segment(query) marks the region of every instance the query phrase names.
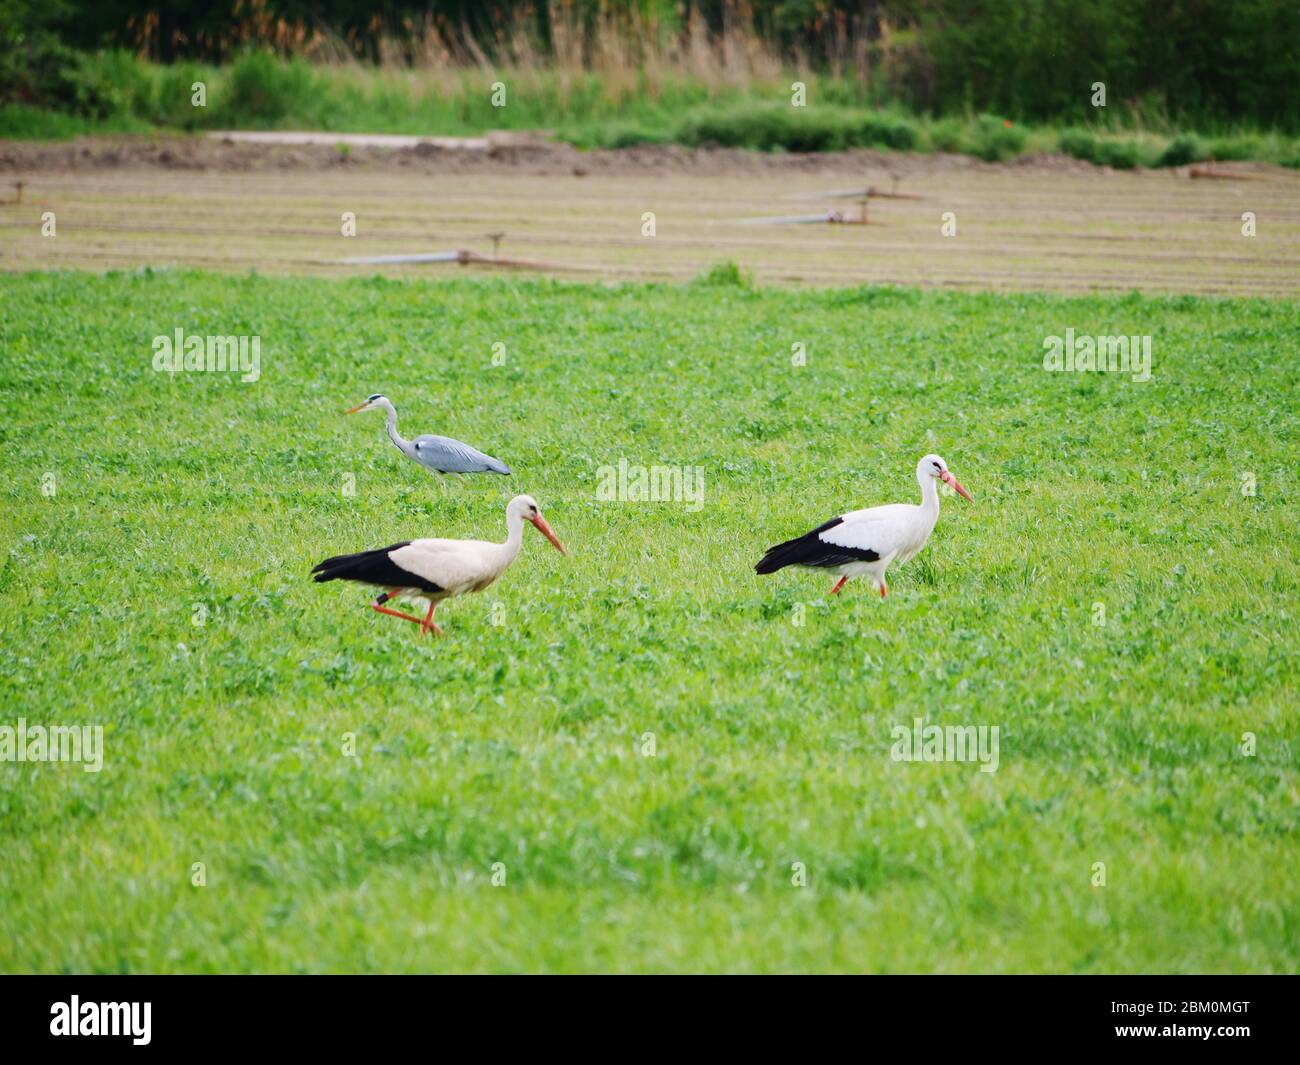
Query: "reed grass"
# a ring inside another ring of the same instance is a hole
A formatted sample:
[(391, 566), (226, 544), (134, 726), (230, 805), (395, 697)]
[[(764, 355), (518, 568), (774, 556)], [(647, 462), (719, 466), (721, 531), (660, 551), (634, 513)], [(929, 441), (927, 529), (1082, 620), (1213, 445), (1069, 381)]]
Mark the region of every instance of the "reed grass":
[[(782, 52), (756, 28), (751, 12), (740, 6), (719, 30), (710, 30), (693, 10), (673, 25), (636, 10), (603, 12), (584, 24), (572, 3), (553, 7), (546, 37), (522, 14), (501, 26), (489, 41), (427, 17), (361, 39), (270, 18), (256, 5), (218, 49), (236, 54), (229, 63), (159, 63), (146, 58), (157, 49), (149, 22), (141, 23), (134, 53), (118, 50), (86, 56), (77, 75), (79, 101), (72, 114), (15, 105), (0, 108), (0, 137), (36, 138), (149, 129), (306, 129), (466, 136), (492, 130), (545, 130), (582, 148), (673, 143), (816, 152), (856, 147), (965, 153), (1001, 162), (1027, 153), (1059, 151), (1103, 165), (1125, 168), (1216, 158), (1300, 165), (1300, 139), (1243, 125), (1182, 129), (1159, 104), (1145, 99), (1106, 108), (1088, 127), (1031, 126), (970, 108), (954, 115), (921, 115), (904, 107), (905, 79), (917, 64), (915, 37), (882, 24), (870, 38), (860, 21), (836, 23), (801, 47)], [(207, 106), (190, 103), (195, 82), (206, 86)], [(796, 85), (802, 85), (806, 107), (791, 106)], [(505, 106), (494, 105), (494, 86), (504, 89)]]

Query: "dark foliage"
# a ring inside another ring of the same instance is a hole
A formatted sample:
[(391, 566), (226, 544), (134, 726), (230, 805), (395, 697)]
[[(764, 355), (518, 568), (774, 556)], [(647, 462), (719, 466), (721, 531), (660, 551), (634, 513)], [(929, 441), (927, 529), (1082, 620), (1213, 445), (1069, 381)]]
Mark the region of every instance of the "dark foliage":
[[(1136, 106), (1155, 116), (1198, 126), (1240, 122), (1292, 132), (1300, 130), (1300, 96), (1294, 85), (1300, 66), (1300, 4), (1292, 0), (857, 0), (754, 0), (743, 8), (736, 0), (700, 0), (688, 6), (668, 0), (439, 0), (419, 4), (397, 0), (180, 0), (150, 7), (122, 0), (0, 0), (0, 102), (34, 102), (92, 113), (106, 106), (94, 86), (78, 82), (76, 50), (124, 46), (158, 60), (225, 60), (253, 45), (292, 50), (294, 43), (318, 30), (329, 30), (361, 59), (378, 59), (380, 39), (412, 42), (431, 28), (445, 40), (472, 38), (490, 55), (507, 41), (506, 27), (524, 27), (543, 48), (550, 44), (559, 20), (593, 31), (599, 19), (634, 12), (641, 31), (677, 35), (692, 17), (717, 33), (735, 25), (738, 18), (787, 54), (818, 65), (837, 63), (867, 74), (882, 93), (918, 110), (938, 114), (988, 112), (1023, 121), (1088, 122), (1098, 116), (1090, 102), (1092, 83), (1104, 81), (1109, 106)], [(889, 141), (890, 131), (871, 131), (868, 139)]]

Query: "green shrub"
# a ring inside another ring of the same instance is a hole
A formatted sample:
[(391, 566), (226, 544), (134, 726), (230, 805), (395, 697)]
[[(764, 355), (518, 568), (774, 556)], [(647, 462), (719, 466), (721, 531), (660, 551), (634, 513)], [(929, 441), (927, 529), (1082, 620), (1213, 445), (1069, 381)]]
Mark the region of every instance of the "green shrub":
[(868, 112), (860, 114), (849, 114), (847, 119), (846, 146), (857, 147), (883, 147), (898, 150), (913, 150), (919, 145), (920, 137), (917, 125), (903, 118), (878, 112)]
[(988, 162), (1004, 161), (1016, 157), (1023, 151), (1025, 142), (1025, 132), (999, 116), (984, 114), (979, 116), (975, 124), (970, 149), (973, 154)]
[[(61, 21), (68, 13), (58, 0), (0, 0), (0, 105), (12, 104), (33, 107), (71, 110), (76, 98), (76, 72), (79, 54), (63, 43), (58, 32)], [(20, 119), (10, 116), (10, 121), (27, 121)]]
[(1099, 140), (1096, 145), (1094, 160), (1098, 165), (1108, 166), (1117, 169), (1134, 169), (1139, 163), (1139, 144), (1133, 140)]
[(1217, 138), (1209, 144), (1208, 154), (1210, 158), (1222, 161), (1237, 161), (1260, 158), (1263, 153), (1261, 144), (1258, 138), (1243, 136)]
[(192, 130), (208, 124), (207, 117), (210, 108), (195, 107), (192, 103), (194, 82), (204, 82), (211, 91), (209, 77), (195, 64), (183, 63), (160, 68), (154, 82), (150, 111), (148, 115), (151, 121), (169, 128)]
[(784, 104), (762, 103), (700, 108), (687, 115), (676, 127), (674, 139), (691, 146), (713, 145), (770, 151), (817, 152), (859, 147), (880, 147), (904, 150), (914, 149), (920, 142), (918, 126), (904, 118), (879, 112), (831, 106), (796, 108)]
[(965, 151), (965, 124), (960, 118), (950, 118), (937, 119), (930, 125), (928, 140), (932, 149), (940, 152), (961, 153)]
[(728, 259), (717, 262), (704, 273), (694, 279), (694, 284), (715, 287), (735, 287), (745, 289), (751, 289), (753, 285), (752, 275), (732, 260)]
[(1086, 160), (1100, 166), (1106, 166), (1118, 169), (1133, 169), (1139, 165), (1141, 155), (1139, 143), (1135, 140), (1099, 137), (1086, 130), (1076, 128), (1063, 131), (1059, 136), (1058, 145), (1060, 151), (1075, 158)]
[(620, 123), (608, 128), (600, 146), (615, 149), (647, 144), (659, 144), (671, 142), (672, 138), (671, 133), (665, 130), (631, 123)]
[(69, 114), (31, 107), (24, 104), (0, 104), (0, 137), (19, 139), (66, 139), (80, 134), (85, 131), (85, 121)]
[(1163, 167), (1181, 166), (1204, 159), (1206, 155), (1205, 149), (1198, 137), (1193, 134), (1185, 134), (1174, 138), (1166, 148), (1157, 161), (1157, 165)]
[(800, 151), (827, 150), (834, 138), (825, 123), (815, 118), (801, 123), (793, 113), (797, 109), (777, 104), (735, 105), (724, 109), (706, 108), (690, 112), (677, 127), (677, 139), (691, 146), (712, 145), (770, 151), (779, 148)]
[(122, 50), (113, 50), (81, 55), (78, 60), (76, 78), (76, 99), (73, 109), (79, 114), (94, 118), (130, 115), (148, 115), (152, 109), (151, 104), (153, 89), (152, 80), (145, 63), (132, 53)]
[(727, 147), (741, 146), (741, 139), (750, 133), (736, 114), (722, 114), (711, 109), (693, 111), (683, 118), (677, 127), (676, 136), (682, 143), (692, 146), (711, 144)]
[(1060, 135), (1058, 141), (1058, 147), (1061, 152), (1072, 157), (1092, 162), (1096, 162), (1098, 149), (1097, 138), (1088, 131), (1080, 129), (1066, 129)]
[(296, 116), (313, 110), (317, 93), (317, 77), (308, 65), (298, 60), (283, 62), (268, 52), (254, 51), (243, 54), (231, 67), (224, 84), (224, 90), (215, 101), (209, 86), (209, 106), (214, 107), (230, 124), (259, 125), (275, 124), (291, 113)]

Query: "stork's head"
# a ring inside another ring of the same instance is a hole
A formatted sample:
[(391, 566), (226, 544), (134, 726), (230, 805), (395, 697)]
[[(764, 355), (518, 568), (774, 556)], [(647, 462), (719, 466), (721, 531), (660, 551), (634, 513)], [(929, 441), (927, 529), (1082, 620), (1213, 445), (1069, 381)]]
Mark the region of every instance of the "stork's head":
[(346, 411), (345, 414), (350, 414), (378, 408), (391, 408), (391, 404), (385, 396), (381, 394), (373, 394), (367, 398), (364, 402)]
[(947, 465), (943, 458), (936, 454), (928, 454), (921, 459), (917, 468), (917, 478), (924, 484), (924, 477), (933, 477), (947, 484), (969, 501), (973, 501), (968, 491), (963, 487), (949, 470)]
[(508, 521), (513, 518), (521, 518), (530, 522), (550, 541), (561, 554), (567, 554), (563, 546), (543, 516), (535, 499), (528, 495), (520, 495), (513, 498), (508, 505), (507, 510)]

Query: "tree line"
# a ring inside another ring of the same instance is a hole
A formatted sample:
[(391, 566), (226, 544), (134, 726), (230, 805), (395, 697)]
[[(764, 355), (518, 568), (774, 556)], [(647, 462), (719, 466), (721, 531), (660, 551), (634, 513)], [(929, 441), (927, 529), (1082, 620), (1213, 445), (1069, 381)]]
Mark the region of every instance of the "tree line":
[(925, 114), (991, 112), (1026, 121), (1081, 121), (1093, 116), (1092, 85), (1105, 83), (1109, 106), (1124, 105), (1157, 118), (1203, 124), (1244, 123), (1291, 132), (1300, 131), (1300, 0), (686, 0), (431, 0), (177, 0), (153, 6), (119, 0), (0, 0), (0, 101), (69, 105), (61, 79), (78, 52), (121, 47), (166, 64), (182, 60), (225, 61), (252, 47), (294, 54), (324, 34), (363, 62), (411, 58), (423, 40), (444, 42), (449, 54), (487, 63), (504, 60), (522, 33), (543, 57), (590, 46), (601, 34), (625, 34), (631, 56), (647, 38), (687, 46), (693, 33), (759, 41), (795, 69), (831, 67), (871, 83), (873, 98), (886, 97)]

